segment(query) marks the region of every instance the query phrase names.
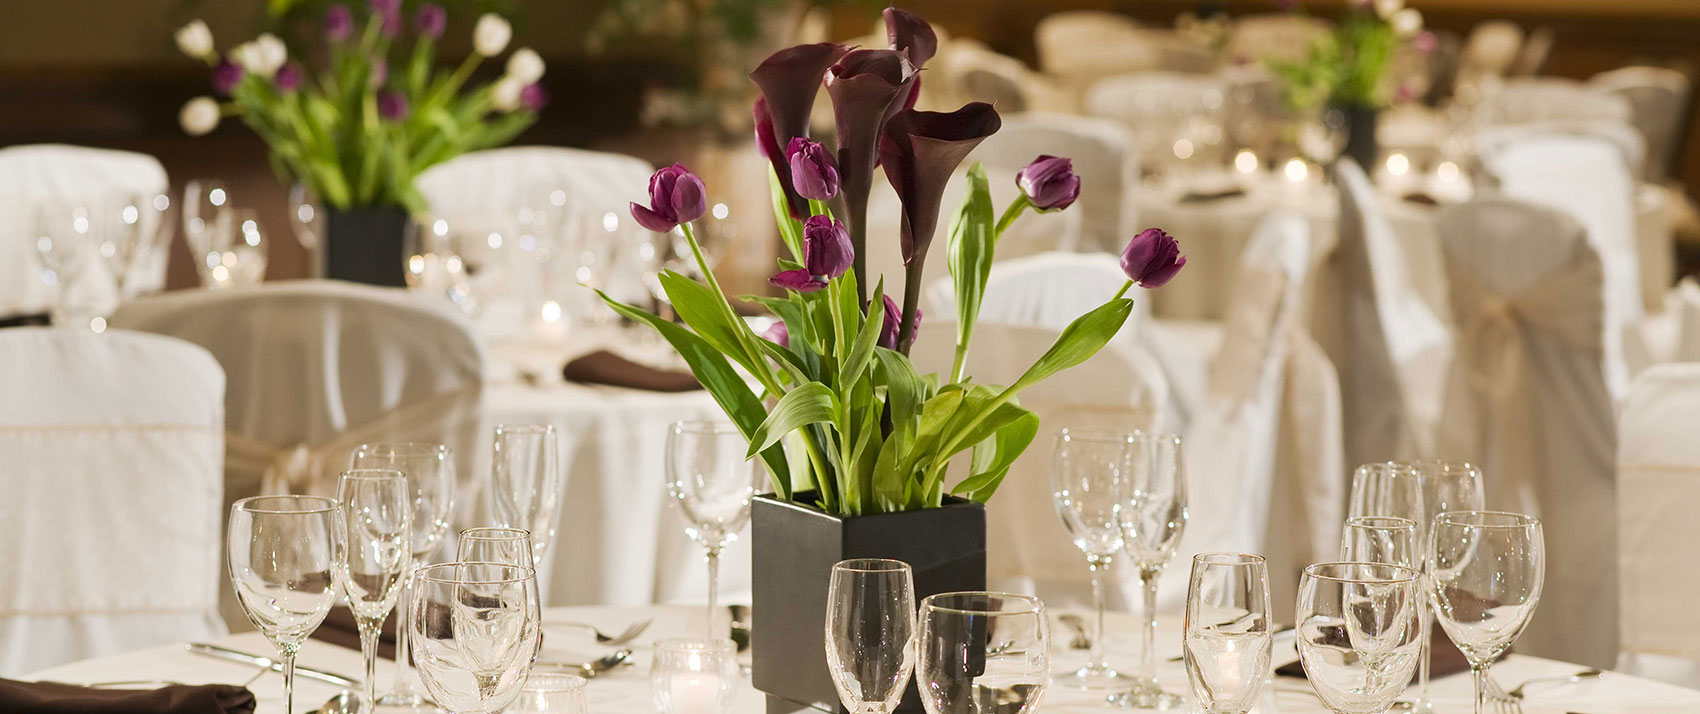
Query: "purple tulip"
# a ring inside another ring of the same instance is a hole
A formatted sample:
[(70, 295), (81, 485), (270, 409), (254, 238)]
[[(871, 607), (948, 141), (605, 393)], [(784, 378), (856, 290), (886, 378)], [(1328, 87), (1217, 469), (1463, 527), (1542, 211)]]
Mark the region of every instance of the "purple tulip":
[(775, 286), (801, 292), (812, 292), (827, 286), (829, 280), (841, 276), (851, 267), (854, 257), (854, 249), (847, 229), (843, 224), (825, 215), (817, 215), (805, 220), (803, 229), (804, 268), (782, 271), (769, 278), (769, 283)]
[(830, 200), (839, 192), (840, 178), (836, 162), (829, 151), (821, 144), (802, 137), (796, 137), (790, 140), (787, 151), (794, 190), (804, 198), (821, 201)]
[(301, 87), (304, 79), (304, 71), (300, 64), (295, 62), (290, 62), (281, 67), (274, 76), (274, 84), (278, 90), (286, 93), (295, 91)]
[(244, 71), (242, 67), (226, 58), (220, 60), (212, 72), (211, 83), (216, 93), (225, 96), (230, 96), (235, 87), (239, 84), (244, 75)]
[(1186, 263), (1186, 256), (1182, 255), (1177, 241), (1161, 229), (1149, 228), (1136, 235), (1124, 250), (1120, 259), (1120, 266), (1128, 278), (1143, 288), (1152, 289), (1161, 287), (1172, 279)]
[(381, 34), (387, 38), (394, 38), (399, 34), (402, 28), (401, 9), (401, 0), (371, 0), (370, 7), (373, 14), (381, 18)]
[(883, 12), (889, 46), (893, 50), (906, 52), (910, 61), (919, 69), (937, 53), (938, 43), (936, 33), (926, 21), (910, 12), (888, 6)]
[(447, 21), (447, 13), (443, 6), (432, 3), (427, 3), (418, 7), (415, 16), (415, 30), (420, 36), (434, 40), (441, 37), (445, 30)]
[[(900, 332), (901, 313), (896, 302), (888, 295), (884, 297), (884, 320), (880, 337), (877, 344), (888, 349), (898, 350)], [(913, 318), (907, 326), (911, 342), (918, 331), (920, 322), (922, 318), (922, 311), (917, 307)]]
[(1080, 178), (1074, 173), (1070, 159), (1045, 155), (1041, 155), (1017, 173), (1015, 179), (1019, 188), (1033, 206), (1042, 211), (1062, 210), (1067, 208), (1077, 199), (1080, 189)]
[(680, 164), (676, 164), (660, 169), (651, 176), (649, 187), (650, 206), (646, 207), (634, 202), (630, 204), (632, 215), (639, 224), (654, 232), (665, 233), (681, 224), (695, 220), (706, 212), (706, 189), (701, 179)]
[(783, 347), (789, 348), (789, 334), (787, 324), (781, 320), (776, 322), (763, 333), (762, 337)]
[(783, 149), (794, 138), (807, 136), (811, 112), (825, 72), (846, 53), (847, 47), (834, 43), (819, 43), (795, 46), (775, 52), (754, 69), (749, 76), (762, 92), (755, 106), (758, 147), (769, 160), (786, 191), (791, 216), (800, 220), (808, 215), (807, 205), (802, 198), (794, 194), (788, 161)]
[(549, 97), (547, 91), (538, 83), (532, 83), (522, 89), (520, 95), (520, 103), (527, 111), (538, 112), (547, 105)]
[(340, 42), (345, 40), (352, 34), (353, 26), (353, 19), (351, 11), (347, 6), (339, 4), (332, 6), (326, 11), (323, 22), (323, 33), (327, 40), (334, 42)]
[(391, 89), (380, 92), (377, 98), (377, 108), (380, 115), (384, 120), (397, 121), (403, 119), (408, 115), (410, 107), (406, 95), (399, 91)]

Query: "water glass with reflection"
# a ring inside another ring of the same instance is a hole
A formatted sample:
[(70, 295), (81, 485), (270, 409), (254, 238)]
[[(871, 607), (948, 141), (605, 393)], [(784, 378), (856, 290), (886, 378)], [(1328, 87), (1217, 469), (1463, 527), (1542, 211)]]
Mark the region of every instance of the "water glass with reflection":
[(1470, 663), (1475, 685), (1475, 713), (1483, 714), (1487, 701), (1486, 686), (1489, 666), (1517, 639), (1534, 613), (1544, 588), (1544, 536), (1540, 520), (1518, 513), (1468, 511), (1439, 514), (1433, 523), (1429, 549), (1431, 592), (1438, 621), (1448, 636)]
[(529, 675), (536, 655), (541, 619), (535, 572), (532, 568), (496, 563), (458, 562), (424, 566), (414, 575), (415, 596), (406, 619), (410, 648), (423, 684), (438, 705), (451, 714), (496, 714), (514, 702)]
[(1074, 686), (1090, 689), (1116, 688), (1129, 682), (1107, 662), (1103, 652), (1106, 581), (1115, 556), (1123, 547), (1123, 536), (1120, 523), (1121, 509), (1128, 494), (1128, 480), (1132, 478), (1135, 434), (1126, 431), (1069, 429), (1060, 430), (1056, 441), (1050, 475), (1053, 506), (1076, 547), (1084, 553), (1091, 576), (1094, 615), (1088, 662), (1063, 681)]
[(840, 700), (851, 714), (890, 714), (902, 698), (914, 668), (915, 604), (912, 570), (906, 562), (884, 559), (850, 559), (835, 564), (830, 574), (825, 644), (828, 666)]
[(1183, 630), (1185, 663), (1194, 696), (1205, 714), (1244, 714), (1256, 704), (1268, 675), (1273, 637), (1267, 567), (1263, 556), (1237, 553), (1202, 553), (1193, 557)]
[(342, 556), (336, 564), (335, 576), (356, 621), (365, 667), (363, 703), (376, 700), (376, 665), (378, 642), (383, 621), (395, 607), (411, 553), (409, 546), (411, 509), (411, 493), (402, 472), (382, 469), (357, 469), (344, 472), (339, 479), (337, 500), (341, 507), (340, 517), (336, 521)]
[(984, 712), (1023, 714), (1036, 708), (1050, 680), (1050, 664), (1048, 623), (1043, 602), (1032, 596), (985, 592), (960, 592), (932, 595), (921, 601), (916, 680), (923, 705), (929, 714), (977, 714)]
[(1421, 574), (1416, 570), (1396, 565), (1344, 562), (1314, 564), (1306, 568), (1301, 576), (1296, 611), (1298, 653), (1307, 677), (1318, 698), (1335, 714), (1375, 714), (1386, 711), (1410, 683), (1420, 657)]

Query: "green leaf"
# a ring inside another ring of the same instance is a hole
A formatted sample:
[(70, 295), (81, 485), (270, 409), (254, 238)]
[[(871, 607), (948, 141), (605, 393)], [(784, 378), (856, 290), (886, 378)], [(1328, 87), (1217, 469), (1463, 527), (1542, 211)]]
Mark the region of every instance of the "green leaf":
[(1133, 300), (1125, 298), (1116, 298), (1074, 320), (1059, 335), (1053, 344), (1007, 391), (1012, 395), (1065, 369), (1081, 364), (1099, 351), (1121, 328), (1133, 308)]
[(876, 346), (874, 353), (879, 366), (879, 378), (886, 388), (886, 406), (890, 409), (892, 422), (897, 432), (913, 431), (915, 418), (919, 415), (922, 406), (931, 396), (933, 391), (920, 375), (908, 357), (896, 351)]
[(796, 387), (784, 395), (750, 437), (749, 456), (774, 445), (788, 433), (805, 425), (830, 422), (837, 409), (837, 396), (825, 385), (818, 382), (811, 382)]
[(901, 470), (900, 459), (901, 452), (905, 451), (905, 444), (895, 436), (884, 442), (879, 452), (873, 472), (872, 483), (876, 512), (895, 512), (905, 510), (908, 499), (907, 484), (911, 482), (906, 473)]
[[(885, 310), (879, 309), (870, 311), (865, 320), (861, 320), (862, 324), (848, 355), (844, 357), (839, 376), (839, 384), (850, 384), (859, 378), (871, 362), (883, 325)], [(883, 277), (878, 284), (869, 305), (883, 305)], [(854, 282), (842, 287), (842, 291), (853, 303), (855, 299)], [(860, 308), (852, 308), (852, 316), (845, 321), (852, 322), (860, 315)]]
[(1036, 414), (1023, 410), (1023, 414), (1002, 427), (994, 435), (979, 442), (974, 448), (969, 477), (960, 482), (951, 492), (984, 504), (994, 493), (1014, 462), (1028, 447), (1037, 433), (1040, 421)]
[(804, 259), (801, 224), (791, 216), (786, 192), (775, 170), (770, 164), (768, 169), (770, 192), (775, 219), (784, 243), (790, 250), (795, 260), (801, 263)]
[(740, 326), (733, 324), (728, 316), (729, 312), (710, 288), (671, 270), (663, 270), (659, 275), (659, 280), (671, 303), (681, 319), (713, 347), (731, 358), (747, 370), (754, 372), (757, 367), (751, 363), (751, 356), (744, 350), (737, 333)]
[[(727, 360), (705, 340), (686, 329), (650, 313), (620, 302), (597, 290), (597, 294), (616, 312), (629, 319), (648, 324), (657, 330), (683, 358), (696, 378), (716, 401), (727, 416), (747, 439), (754, 441), (754, 435), (768, 415), (762, 403)], [(775, 492), (783, 500), (790, 500), (792, 492), (789, 477), (790, 472), (782, 447), (769, 445), (762, 448), (761, 455), (769, 470), (769, 476)]]
[(988, 180), (982, 165), (977, 162), (969, 168), (963, 203), (952, 219), (948, 247), (948, 267), (953, 280), (957, 318), (956, 360), (949, 378), (956, 379), (971, 340), (974, 327), (978, 317), (994, 255), (996, 236), (994, 212)]

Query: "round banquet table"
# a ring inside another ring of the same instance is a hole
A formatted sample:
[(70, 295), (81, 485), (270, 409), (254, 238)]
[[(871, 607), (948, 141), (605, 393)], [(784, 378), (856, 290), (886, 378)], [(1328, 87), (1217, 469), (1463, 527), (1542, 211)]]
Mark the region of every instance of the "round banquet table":
[[(547, 608), (543, 660), (579, 662), (609, 652), (580, 629), (553, 626), (549, 623), (582, 622), (615, 631), (643, 618), (654, 618), (654, 624), (633, 645), (635, 663), (588, 682), (587, 697), (591, 714), (638, 714), (653, 711), (647, 678), (649, 643), (662, 638), (694, 635), (702, 631), (703, 609), (686, 606), (654, 606), (633, 608), (589, 607)], [(1531, 686), (1523, 708), (1524, 714), (1604, 714), (1700, 711), (1700, 692), (1617, 673), (1608, 673), (1599, 680)], [(31, 674), (26, 679), (82, 683), (152, 680), (192, 683), (241, 683), (257, 671), (252, 666), (191, 654), (178, 644), (68, 664)], [(1326, 711), (1302, 680), (1278, 677), (1256, 712), (1320, 713)], [(1493, 667), (1494, 679), (1509, 687), (1534, 677), (1563, 676), (1582, 670), (1581, 666), (1515, 654)], [(1188, 694), (1185, 666), (1169, 659), (1180, 654), (1179, 620), (1160, 620), (1158, 638), (1159, 678), (1168, 690)], [(309, 639), (298, 660), (298, 665), (356, 677), (362, 668), (359, 652)], [(1132, 669), (1137, 658), (1137, 618), (1127, 613), (1112, 613), (1108, 620), (1107, 650), (1113, 664)], [(1470, 680), (1466, 672), (1435, 680), (1432, 689), (1435, 711), (1448, 714), (1470, 711)], [(1087, 692), (1051, 687), (1037, 708), (1039, 712), (1118, 712)], [(1084, 652), (1065, 650), (1069, 630), (1052, 618), (1053, 674), (1070, 672), (1084, 661)], [(310, 711), (340, 690), (335, 686), (297, 676), (297, 712)], [(259, 699), (258, 714), (282, 712), (280, 677), (267, 674), (250, 687)], [(273, 650), (261, 635), (251, 632), (229, 637), (217, 643), (246, 652), (272, 654)], [(741, 714), (763, 713), (763, 697), (746, 682), (739, 690), (732, 711)], [(1291, 637), (1276, 637), (1275, 663), (1294, 660)], [(380, 691), (391, 682), (392, 665), (380, 661)]]

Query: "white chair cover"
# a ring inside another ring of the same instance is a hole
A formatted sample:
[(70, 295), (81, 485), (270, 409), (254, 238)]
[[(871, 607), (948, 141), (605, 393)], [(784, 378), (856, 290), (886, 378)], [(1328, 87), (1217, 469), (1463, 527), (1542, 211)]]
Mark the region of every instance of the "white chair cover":
[(0, 522), (0, 569), (0, 676), (14, 677), (45, 666), (175, 642), (221, 636), (226, 630), (218, 615), (218, 598), (226, 580), (222, 570), (221, 485), (223, 371), (206, 351), (179, 340), (114, 330), (101, 334), (71, 329), (13, 328), (0, 331), (0, 447), (7, 465), (0, 469), (0, 490), (8, 512)]
[(1666, 179), (1674, 167), (1690, 90), (1690, 83), (1686, 75), (1676, 70), (1646, 66), (1632, 66), (1600, 73), (1590, 79), (1590, 85), (1599, 91), (1622, 97), (1630, 107), (1631, 123), (1641, 135), (1647, 150), (1647, 158), (1640, 176), (1644, 179), (1657, 182)]
[[(1179, 138), (1195, 138), (1201, 125), (1223, 126), (1228, 84), (1222, 77), (1171, 72), (1143, 72), (1106, 78), (1095, 83), (1088, 89), (1084, 103), (1085, 114), (1117, 120), (1130, 128), (1135, 136), (1141, 167), (1153, 169), (1175, 162), (1174, 145)], [(1202, 159), (1203, 146), (1199, 146), (1197, 155)]]
[(1295, 61), (1303, 59), (1317, 41), (1330, 35), (1333, 29), (1325, 19), (1289, 13), (1272, 13), (1243, 16), (1234, 21), (1224, 52), (1234, 62)]
[[(0, 316), (47, 311), (54, 305), (59, 289), (43, 281), (43, 267), (36, 252), (36, 208), (44, 202), (120, 205), (122, 201), (149, 200), (169, 189), (165, 170), (154, 157), (139, 153), (63, 145), (45, 144), (0, 148)], [(104, 261), (94, 250), (81, 251), (83, 278), (79, 285), (80, 299), (103, 313), (117, 302), (117, 294)], [(131, 268), (131, 280), (138, 290), (157, 290), (164, 286), (168, 250), (157, 250)], [(150, 220), (158, 215), (145, 211), (140, 215)]]
[(1075, 173), (1081, 177), (1081, 194), (1068, 212), (1078, 212), (1081, 229), (1078, 246), (1082, 250), (1119, 251), (1135, 231), (1131, 194), (1140, 176), (1138, 159), (1129, 129), (1112, 120), (1048, 113), (1026, 113), (1006, 116), (1001, 129), (976, 148), (972, 159), (984, 162), (987, 167), (1016, 172), (1042, 154), (1071, 158)]
[(1079, 92), (1094, 80), (1111, 74), (1147, 68), (1149, 55), (1141, 46), (1141, 29), (1135, 20), (1123, 14), (1094, 10), (1072, 10), (1053, 13), (1042, 18), (1035, 27), (1035, 43), (1040, 71), (1055, 78), (1079, 100)]
[(1490, 20), (1478, 24), (1470, 31), (1460, 58), (1460, 69), (1461, 73), (1503, 76), (1508, 72), (1518, 56), (1524, 40), (1524, 34), (1521, 28), (1513, 22), (1502, 20)]
[(1691, 431), (1700, 415), (1700, 363), (1659, 365), (1636, 377), (1624, 402), (1618, 434), (1617, 471), (1617, 513), (1620, 657), (1616, 668), (1688, 687), (1700, 687), (1700, 642), (1693, 634), (1700, 631), (1700, 610), (1694, 609), (1692, 592), (1686, 586), (1700, 567), (1694, 545), (1700, 538), (1700, 519), (1693, 518), (1692, 505), (1700, 500), (1700, 455)]
[(1345, 462), (1348, 468), (1364, 463), (1421, 457), (1431, 453), (1434, 425), (1438, 416), (1447, 360), (1451, 357), (1451, 336), (1408, 281), (1405, 255), (1364, 172), (1348, 158), (1334, 165), (1340, 200), (1339, 239), (1334, 251), (1324, 262), (1317, 283), (1311, 328), (1317, 340), (1338, 370), (1343, 410)]
[(1606, 382), (1609, 337), (1605, 330), (1605, 284), (1602, 263), (1580, 224), (1557, 210), (1514, 200), (1482, 199), (1446, 208), (1438, 220), (1460, 343), (1449, 385), (1439, 453), (1449, 459), (1470, 461), (1484, 469), (1488, 507), (1532, 514), (1543, 519), (1547, 551), (1546, 584), (1539, 610), (1516, 646), (1520, 652), (1609, 668), (1616, 660), (1616, 582), (1605, 574), (1615, 572), (1614, 405)]
[[(1067, 106), (1068, 102), (1056, 96), (1043, 78), (1018, 59), (965, 43), (958, 42), (940, 52), (940, 58), (947, 64), (952, 92), (963, 102), (979, 101), (993, 104), (1000, 112), (1013, 113), (1053, 107), (1060, 103)], [(932, 91), (931, 77), (923, 96)]]
[(1554, 120), (1606, 121), (1628, 124), (1631, 119), (1630, 105), (1624, 99), (1597, 90), (1578, 80), (1552, 77), (1525, 77), (1509, 80), (1487, 97), (1476, 110), (1483, 122), (1490, 125), (1512, 125)]

